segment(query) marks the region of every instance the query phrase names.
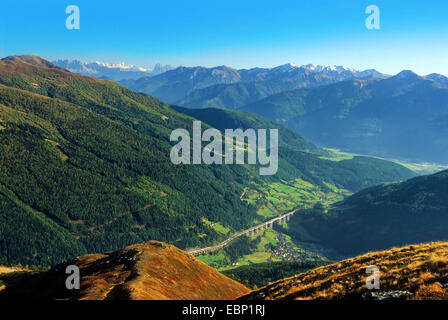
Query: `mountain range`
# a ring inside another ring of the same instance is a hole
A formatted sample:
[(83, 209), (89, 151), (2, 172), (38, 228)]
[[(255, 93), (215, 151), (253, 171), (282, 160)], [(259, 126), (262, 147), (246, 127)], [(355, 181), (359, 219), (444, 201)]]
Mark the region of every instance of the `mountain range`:
[[(448, 108), (447, 78), (437, 74), (421, 77), (407, 70), (389, 78), (374, 71), (359, 72), (343, 67), (298, 66), (290, 64), (271, 69), (236, 70), (225, 67), (211, 68), (178, 68), (148, 79), (157, 79), (159, 93), (187, 95), (212, 82), (212, 87), (271, 82), (303, 86), (272, 95), (240, 109), (192, 108), (170, 105), (145, 93), (137, 93), (113, 81), (80, 75), (38, 57), (26, 55), (0, 59), (0, 234), (0, 265), (28, 264), (54, 267), (45, 272), (29, 272), (0, 276), (0, 298), (93, 299), (216, 299), (377, 298), (397, 292), (367, 292), (364, 285), (365, 267), (374, 263), (385, 273), (383, 290), (403, 289), (404, 298), (447, 298), (447, 243), (431, 243), (371, 253), (318, 268), (274, 283), (250, 293), (248, 288), (224, 276), (180, 249), (208, 246), (222, 242), (234, 234), (285, 212), (295, 211), (288, 223), (269, 227), (300, 246), (332, 253), (329, 257), (338, 259), (409, 244), (447, 240), (448, 171), (417, 177), (415, 172), (394, 162), (366, 156), (333, 157), (332, 153), (313, 143), (355, 149), (359, 152), (446, 160)], [(191, 132), (193, 120), (201, 120), (203, 128), (278, 129), (281, 136), (279, 142), (279, 167), (276, 176), (259, 176), (257, 165), (173, 165), (170, 160), (170, 133), (179, 127)], [(64, 290), (65, 266), (79, 264), (83, 275), (82, 291)], [(228, 249), (237, 256), (242, 246), (252, 247), (251, 238), (247, 237)], [(328, 262), (317, 260), (313, 263), (295, 265), (300, 272)], [(278, 268), (264, 267), (260, 269), (267, 274)], [(247, 267), (240, 275), (258, 271)]]
[[(294, 208), (298, 203), (287, 201), (276, 208), (268, 194), (262, 194), (255, 200), (242, 196), (261, 187), (268, 187), (274, 183), (297, 191), (302, 201), (317, 195), (304, 193), (302, 183), (312, 187), (314, 192), (334, 194), (342, 190), (354, 192), (377, 184), (405, 179), (415, 176), (414, 172), (398, 164), (368, 157), (356, 157), (342, 161), (333, 161), (325, 158), (325, 151), (285, 128), (280, 129), (287, 133), (279, 149), (279, 170), (272, 178), (259, 176), (257, 166), (243, 165), (173, 165), (170, 160), (170, 133), (177, 128), (192, 130), (193, 118), (148, 95), (136, 93), (112, 81), (77, 75), (35, 56), (12, 56), (0, 60), (0, 228), (0, 260), (15, 263), (51, 265), (81, 254), (113, 250), (151, 239), (166, 241), (182, 248), (208, 245), (224, 239), (225, 235), (213, 226), (218, 223), (232, 232), (246, 228), (265, 219), (266, 212), (260, 214), (260, 207), (270, 208), (270, 215)], [(233, 127), (245, 123), (255, 128), (275, 127), (276, 124), (244, 112), (234, 112), (227, 117), (227, 124)], [(204, 120), (203, 129), (213, 122), (215, 108), (198, 115)]]
[(448, 142), (445, 138), (448, 134), (448, 93), (447, 78), (441, 75), (433, 74), (425, 77), (419, 76), (411, 71), (403, 71), (396, 75), (385, 79), (371, 80), (350, 80), (320, 87), (299, 89), (283, 92), (245, 106), (242, 109), (282, 123), (319, 145), (343, 149), (351, 152), (403, 159), (410, 161), (444, 163), (448, 161)]
[(110, 79), (116, 81), (120, 80), (137, 79), (141, 77), (158, 75), (174, 68), (172, 66), (157, 64), (152, 68), (142, 67), (131, 65), (132, 66), (127, 65), (123, 62), (119, 64), (109, 64), (102, 62), (94, 62), (88, 63), (77, 60), (60, 59), (58, 60), (52, 61), (52, 63), (68, 70), (71, 72), (87, 76), (92, 76), (98, 78)]
[(121, 83), (135, 91), (149, 93), (170, 103), (192, 108), (215, 108), (238, 109), (250, 112), (283, 124), (318, 145), (335, 148), (354, 153), (398, 159), (410, 162), (425, 162), (447, 164), (448, 154), (448, 141), (442, 137), (447, 136), (448, 106), (448, 78), (439, 74), (420, 76), (409, 70), (403, 71), (393, 76), (386, 75), (374, 70), (357, 71), (343, 66), (297, 65), (290, 63), (273, 68), (235, 69), (223, 66), (213, 68), (197, 67), (190, 68), (180, 67), (153, 77), (145, 77), (135, 80), (126, 80)]
[(236, 69), (225, 66), (211, 68), (199, 67), (180, 67), (153, 77), (146, 77), (135, 80), (121, 81), (122, 84), (135, 91), (148, 93), (165, 101), (195, 108), (208, 107), (217, 107), (236, 108), (273, 94), (288, 90), (305, 87), (311, 87), (351, 79), (374, 79), (386, 76), (374, 70), (358, 71), (341, 66), (335, 67), (326, 67), (315, 65), (300, 66), (290, 63), (270, 69), (266, 68)]

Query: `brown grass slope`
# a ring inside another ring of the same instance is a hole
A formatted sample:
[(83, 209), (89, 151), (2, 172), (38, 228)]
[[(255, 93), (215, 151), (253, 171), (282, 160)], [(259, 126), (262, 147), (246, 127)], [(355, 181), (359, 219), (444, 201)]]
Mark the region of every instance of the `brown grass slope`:
[[(234, 299), (249, 292), (246, 287), (226, 277), (187, 253), (171, 245), (156, 241), (151, 241), (147, 243), (132, 245), (118, 251), (102, 254), (92, 254), (79, 257), (73, 260), (57, 265), (48, 272), (32, 274), (31, 273), (11, 274), (5, 278), (1, 279), (5, 284), (6, 288), (0, 292), (0, 299), (45, 299), (94, 300), (117, 299), (146, 300), (221, 300)], [(68, 290), (64, 287), (67, 276), (64, 271), (68, 265), (76, 265), (80, 268), (81, 280), (81, 290)]]
[[(374, 252), (308, 271), (304, 273), (272, 283), (241, 298), (242, 299), (298, 299), (360, 299), (364, 296), (375, 291), (385, 293), (397, 290), (410, 292), (407, 299), (428, 300), (448, 300), (448, 242), (436, 242), (432, 243), (408, 246), (401, 248), (394, 248), (386, 251)], [(367, 276), (366, 268), (371, 265), (376, 265), (380, 270), (380, 290), (367, 290), (366, 285)]]
[(73, 73), (46, 60), (36, 56), (30, 55), (21, 55), (19, 56), (9, 56), (0, 60), (0, 73), (4, 75), (9, 74), (30, 76), (34, 74), (40, 74), (43, 70), (48, 69), (53, 72), (55, 76), (59, 77), (74, 78), (80, 78), (102, 81), (92, 77), (83, 77)]

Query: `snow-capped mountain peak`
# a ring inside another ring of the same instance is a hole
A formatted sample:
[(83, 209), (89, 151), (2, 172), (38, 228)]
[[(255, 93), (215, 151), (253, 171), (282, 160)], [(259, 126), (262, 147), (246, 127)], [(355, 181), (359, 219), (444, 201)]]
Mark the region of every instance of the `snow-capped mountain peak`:
[(289, 63), (270, 69), (274, 74), (283, 73), (297, 73), (299, 74), (305, 71), (315, 73), (319, 73), (334, 77), (337, 77), (343, 79), (348, 79), (357, 78), (361, 79), (370, 78), (383, 78), (387, 76), (373, 69), (361, 71), (343, 66), (339, 65), (323, 66), (324, 65), (312, 64), (298, 65), (293, 63)]
[(292, 63), (287, 63), (274, 68), (271, 70), (280, 71), (288, 71), (300, 68), (300, 66), (296, 64)]
[(339, 73), (348, 72), (357, 72), (357, 70), (356, 70), (342, 66), (338, 66), (334, 65), (330, 66), (325, 66), (314, 64), (306, 64), (308, 65), (303, 65), (300, 67), (311, 71), (322, 72), (335, 72)]
[(70, 71), (81, 75), (94, 76), (100, 78), (107, 78), (112, 80), (135, 79), (146, 76), (154, 76), (169, 70), (173, 69), (173, 66), (157, 64), (152, 68), (133, 65), (128, 65), (124, 62), (116, 64), (111, 64), (99, 61), (89, 63), (76, 60), (69, 60), (59, 60), (53, 61), (53, 63)]
[(302, 68), (313, 71), (317, 71), (322, 69), (322, 66), (315, 64), (309, 64), (305, 65), (302, 65)]

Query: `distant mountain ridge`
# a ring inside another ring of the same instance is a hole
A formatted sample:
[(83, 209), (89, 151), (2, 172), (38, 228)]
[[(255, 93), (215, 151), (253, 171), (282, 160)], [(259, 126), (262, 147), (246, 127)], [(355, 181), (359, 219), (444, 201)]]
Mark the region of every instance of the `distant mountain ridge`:
[(351, 152), (422, 162), (448, 163), (448, 93), (447, 78), (441, 75), (434, 74), (426, 76), (420, 76), (409, 70), (405, 70), (394, 76), (376, 80), (361, 80), (355, 79), (313, 88), (303, 88), (283, 92), (249, 104), (240, 109), (255, 113), (269, 119), (280, 122), (317, 144), (341, 149)]
[(189, 107), (199, 108), (204, 107), (217, 107), (236, 108), (248, 103), (261, 99), (270, 95), (288, 90), (305, 87), (312, 87), (352, 79), (375, 79), (388, 77), (375, 70), (358, 71), (340, 66), (327, 67), (316, 65), (300, 66), (290, 63), (273, 68), (236, 69), (224, 66), (210, 68), (202, 67), (180, 67), (152, 77), (146, 77), (136, 80), (121, 81), (122, 84), (135, 91), (148, 93), (170, 103), (174, 103)]
[(126, 79), (137, 79), (146, 76), (154, 76), (173, 69), (173, 66), (157, 64), (152, 68), (148, 68), (132, 65), (127, 65), (123, 62), (119, 64), (110, 64), (96, 61), (88, 63), (77, 60), (60, 59), (53, 61), (53, 63), (70, 71), (71, 72), (87, 76), (93, 76), (99, 78), (105, 78), (116, 81)]

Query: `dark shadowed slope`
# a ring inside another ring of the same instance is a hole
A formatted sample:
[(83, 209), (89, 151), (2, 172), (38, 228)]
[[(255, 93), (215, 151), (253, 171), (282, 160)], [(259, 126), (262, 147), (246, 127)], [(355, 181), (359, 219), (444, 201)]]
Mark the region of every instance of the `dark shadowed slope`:
[(433, 175), (414, 178), (405, 182), (388, 184), (366, 189), (350, 197), (342, 203), (330, 208), (316, 208), (304, 211), (293, 216), (290, 223), (289, 229), (295, 238), (304, 240), (309, 237), (345, 255), (353, 255), (373, 250), (378, 250), (413, 243), (448, 240), (448, 179), (448, 170)]

